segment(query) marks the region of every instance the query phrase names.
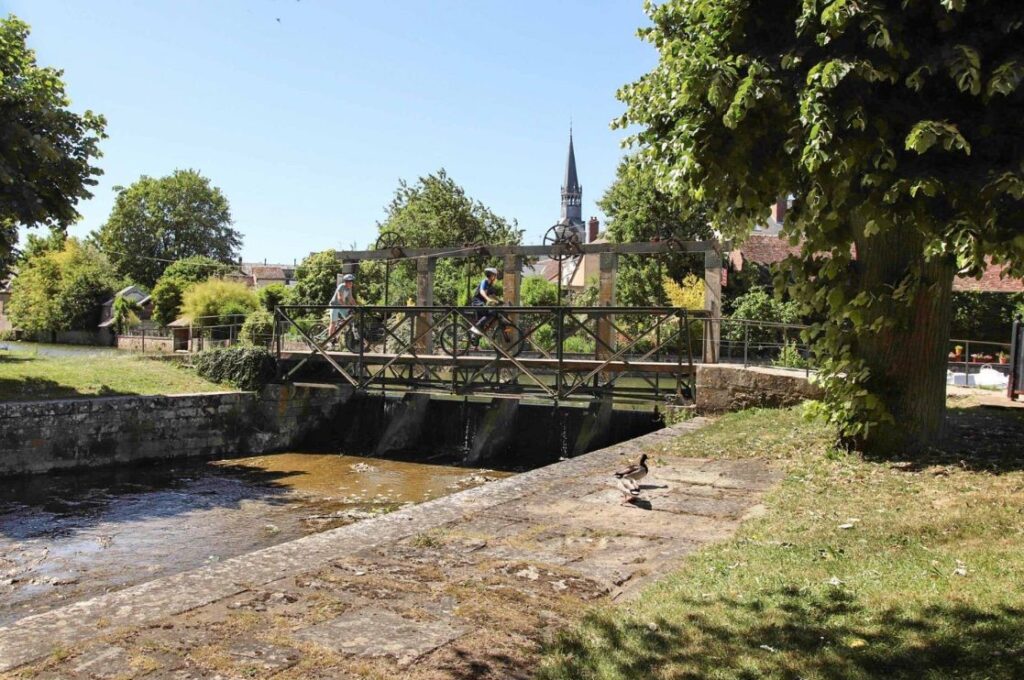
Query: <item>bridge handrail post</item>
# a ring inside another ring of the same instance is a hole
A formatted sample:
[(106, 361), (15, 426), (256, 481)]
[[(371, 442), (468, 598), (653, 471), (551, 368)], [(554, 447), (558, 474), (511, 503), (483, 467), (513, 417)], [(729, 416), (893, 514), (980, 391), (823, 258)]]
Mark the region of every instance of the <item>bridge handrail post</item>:
[(564, 323), (565, 307), (558, 307), (556, 310), (556, 320), (557, 360), (556, 387), (556, 396), (562, 397), (564, 383), (563, 372), (564, 362)]

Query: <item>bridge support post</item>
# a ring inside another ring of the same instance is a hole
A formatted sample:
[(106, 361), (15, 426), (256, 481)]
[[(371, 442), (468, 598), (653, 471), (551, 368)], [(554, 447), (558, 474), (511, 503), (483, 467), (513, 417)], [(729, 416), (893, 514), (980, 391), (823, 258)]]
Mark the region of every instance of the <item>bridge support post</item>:
[(520, 404), (519, 400), (513, 399), (494, 399), (488, 407), (473, 440), (471, 449), (464, 462), (468, 465), (481, 465), (501, 454), (515, 435), (514, 425)]
[[(437, 262), (436, 258), (418, 258), (417, 263), (417, 306), (424, 307), (434, 306), (433, 278)], [(414, 334), (419, 338), (416, 342), (416, 352), (429, 354), (433, 352), (432, 333), (432, 314), (427, 312), (417, 315)], [(419, 336), (425, 332), (423, 336)]]
[(721, 318), (721, 291), (722, 255), (716, 250), (705, 251), (705, 310), (710, 318), (705, 324), (703, 336), (704, 338), (702, 359), (704, 363), (718, 363), (720, 346)]
[[(615, 281), (617, 270), (617, 263), (618, 257), (617, 253), (600, 253), (599, 266), (599, 281), (598, 306), (603, 307), (615, 306)], [(597, 336), (601, 342), (597, 343), (595, 355), (596, 359), (605, 359), (611, 356), (615, 347), (612, 320), (611, 316), (600, 316), (597, 321)]]
[(587, 413), (583, 418), (579, 434), (574, 445), (572, 456), (577, 456), (604, 446), (609, 437), (611, 429), (613, 410), (613, 399), (608, 395), (594, 401), (588, 406)]
[(513, 306), (518, 306), (521, 304), (520, 295), (523, 258), (518, 255), (505, 255), (504, 260), (503, 285), (503, 296), (506, 303)]

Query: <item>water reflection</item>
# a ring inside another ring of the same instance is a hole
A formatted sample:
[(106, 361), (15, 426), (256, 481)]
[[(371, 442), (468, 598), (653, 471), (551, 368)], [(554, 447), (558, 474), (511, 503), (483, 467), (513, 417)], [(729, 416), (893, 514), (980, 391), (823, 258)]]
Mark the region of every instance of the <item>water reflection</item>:
[(0, 483), (0, 625), (74, 601), (227, 558), (342, 525), (411, 503), (421, 502), (504, 476), (508, 473), (330, 454), (287, 453), (204, 463), (136, 467), (85, 474), (41, 476)]

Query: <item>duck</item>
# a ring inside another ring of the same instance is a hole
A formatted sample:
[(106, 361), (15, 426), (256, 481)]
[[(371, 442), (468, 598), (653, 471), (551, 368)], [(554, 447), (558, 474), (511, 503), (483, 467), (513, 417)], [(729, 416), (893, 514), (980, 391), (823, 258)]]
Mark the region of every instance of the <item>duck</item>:
[(640, 489), (638, 484), (632, 480), (627, 478), (616, 478), (615, 483), (616, 488), (623, 496), (622, 505), (628, 505), (639, 499), (640, 495)]
[(627, 467), (614, 473), (614, 476), (619, 479), (626, 479), (631, 480), (635, 485), (648, 474), (648, 469), (647, 462), (649, 456), (645, 453), (641, 455), (638, 463)]

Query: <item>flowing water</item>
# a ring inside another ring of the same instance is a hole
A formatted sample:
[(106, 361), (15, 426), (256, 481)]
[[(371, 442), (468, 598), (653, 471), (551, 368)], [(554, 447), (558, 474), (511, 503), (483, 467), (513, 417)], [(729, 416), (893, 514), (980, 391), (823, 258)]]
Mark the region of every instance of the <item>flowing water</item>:
[(0, 626), (75, 601), (256, 550), (485, 483), (511, 473), (332, 454), (284, 453), (219, 461), (142, 467), (0, 481)]

